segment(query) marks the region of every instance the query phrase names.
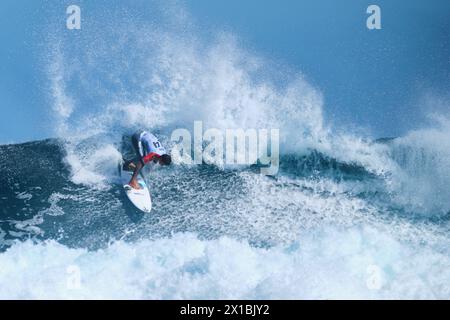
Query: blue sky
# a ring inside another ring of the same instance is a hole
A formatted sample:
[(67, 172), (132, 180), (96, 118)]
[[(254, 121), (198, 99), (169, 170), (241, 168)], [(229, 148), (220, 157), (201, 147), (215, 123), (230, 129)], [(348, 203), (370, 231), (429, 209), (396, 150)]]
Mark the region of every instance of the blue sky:
[[(207, 30), (228, 31), (236, 35), (248, 50), (303, 73), (309, 81), (323, 93), (325, 100), (325, 115), (335, 126), (351, 130), (358, 127), (367, 128), (375, 137), (400, 135), (425, 123), (426, 114), (435, 108), (424, 102), (424, 97), (435, 96), (448, 101), (450, 84), (450, 0), (420, 1), (340, 1), (324, 0), (316, 1), (232, 0), (222, 1), (192, 0), (181, 2), (189, 12), (198, 28)], [(0, 143), (17, 142), (52, 137), (50, 102), (44, 88), (47, 81), (39, 58), (45, 50), (44, 34), (49, 22), (48, 12), (56, 12), (61, 8), (61, 24), (65, 23), (65, 8), (70, 4), (88, 5), (86, 1), (44, 1), (2, 0), (0, 5), (0, 102), (2, 113), (0, 120)], [(369, 4), (378, 4), (382, 11), (382, 30), (369, 30), (365, 27), (367, 18), (366, 9)], [(95, 18), (96, 9), (100, 15), (107, 6), (124, 7), (135, 5), (138, 1), (99, 1), (89, 5), (91, 12), (84, 17)], [(436, 106), (437, 111), (444, 113), (450, 111), (441, 106)]]

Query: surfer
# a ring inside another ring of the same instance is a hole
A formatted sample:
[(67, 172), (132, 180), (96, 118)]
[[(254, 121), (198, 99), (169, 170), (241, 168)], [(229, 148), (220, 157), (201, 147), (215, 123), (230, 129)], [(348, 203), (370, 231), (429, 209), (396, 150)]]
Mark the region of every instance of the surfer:
[(166, 150), (162, 145), (160, 141), (154, 135), (147, 131), (142, 130), (137, 132), (133, 135), (131, 139), (134, 150), (135, 149), (138, 159), (134, 162), (133, 160), (125, 162), (125, 168), (130, 168), (128, 169), (134, 170), (132, 177), (129, 184), (132, 188), (139, 189), (141, 188), (138, 183), (137, 180), (138, 175), (142, 168), (148, 163), (152, 161), (161, 165), (170, 165), (172, 161), (171, 156), (167, 154)]

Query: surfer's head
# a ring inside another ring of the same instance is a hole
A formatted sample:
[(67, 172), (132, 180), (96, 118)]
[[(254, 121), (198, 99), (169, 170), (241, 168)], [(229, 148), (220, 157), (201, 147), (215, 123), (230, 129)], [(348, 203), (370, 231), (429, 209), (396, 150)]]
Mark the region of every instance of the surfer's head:
[(171, 156), (167, 154), (163, 154), (159, 159), (160, 166), (161, 165), (170, 165), (172, 161)]

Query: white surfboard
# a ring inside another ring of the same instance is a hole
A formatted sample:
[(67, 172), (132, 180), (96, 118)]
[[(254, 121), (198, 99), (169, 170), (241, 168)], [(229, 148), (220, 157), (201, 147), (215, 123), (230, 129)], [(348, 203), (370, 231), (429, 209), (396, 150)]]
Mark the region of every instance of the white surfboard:
[(122, 185), (126, 194), (128, 198), (135, 207), (140, 210), (146, 213), (150, 213), (152, 206), (151, 196), (147, 185), (141, 173), (138, 177), (138, 183), (142, 189), (135, 189), (128, 185), (129, 182), (134, 172), (130, 171), (123, 170), (123, 165), (121, 162), (119, 165), (119, 171)]

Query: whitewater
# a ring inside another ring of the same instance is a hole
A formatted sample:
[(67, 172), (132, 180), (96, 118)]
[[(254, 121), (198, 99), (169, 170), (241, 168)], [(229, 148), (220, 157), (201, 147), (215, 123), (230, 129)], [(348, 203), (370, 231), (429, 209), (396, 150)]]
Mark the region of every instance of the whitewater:
[[(48, 82), (45, 86), (55, 139), (0, 146), (0, 299), (41, 299), (116, 299), (450, 299), (450, 121), (445, 115), (433, 114), (429, 126), (414, 130), (401, 137), (377, 140), (365, 135), (352, 133), (325, 120), (326, 102), (320, 89), (309, 82), (307, 76), (251, 51), (234, 35), (224, 32), (202, 35), (183, 10), (164, 7), (160, 20), (151, 22), (139, 15), (112, 12), (87, 26), (83, 36), (52, 32), (57, 26), (49, 27), (41, 59)], [(117, 167), (122, 139), (140, 128), (152, 130), (171, 151), (176, 143), (170, 139), (172, 131), (182, 128), (192, 131), (194, 121), (201, 121), (206, 129), (280, 129), (280, 168), (276, 176), (262, 176), (256, 166), (219, 166), (209, 163), (185, 165), (175, 159), (172, 167), (147, 170), (146, 178), (152, 194), (153, 208), (151, 215), (139, 214), (128, 202), (117, 180)]]

